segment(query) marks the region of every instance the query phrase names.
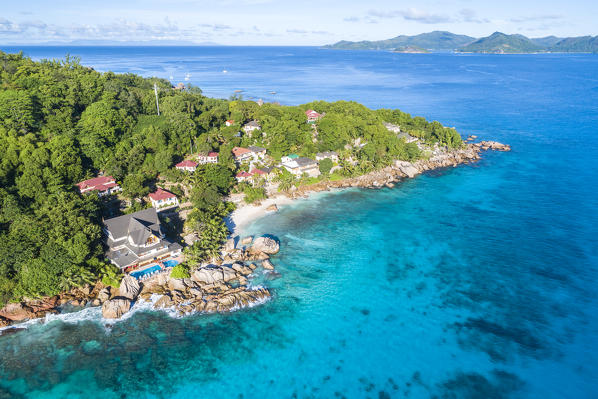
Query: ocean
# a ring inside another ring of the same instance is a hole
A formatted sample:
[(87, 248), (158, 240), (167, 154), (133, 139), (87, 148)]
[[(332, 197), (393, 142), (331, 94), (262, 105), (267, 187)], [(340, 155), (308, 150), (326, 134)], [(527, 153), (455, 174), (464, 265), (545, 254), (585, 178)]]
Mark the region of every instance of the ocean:
[[(246, 226), (244, 234), (274, 234), (281, 239), (281, 252), (272, 259), (282, 277), (265, 283), (274, 289), (274, 299), (263, 305), (229, 314), (175, 318), (165, 313), (141, 309), (111, 326), (102, 325), (98, 308), (48, 319), (47, 323), (31, 323), (26, 330), (0, 337), (0, 398), (219, 398), (598, 398), (598, 56), (582, 54), (502, 55), (412, 54), (324, 50), (308, 47), (72, 47), (26, 47), (21, 50), (35, 59), (80, 56), (82, 63), (101, 71), (129, 72), (195, 84), (207, 95), (226, 98), (239, 93), (245, 98), (296, 104), (317, 100), (353, 100), (374, 108), (395, 108), (455, 127), (463, 134), (512, 144), (512, 153), (486, 153), (479, 163), (426, 173), (387, 190), (354, 189), (310, 196)], [(20, 50), (0, 46), (4, 52)]]

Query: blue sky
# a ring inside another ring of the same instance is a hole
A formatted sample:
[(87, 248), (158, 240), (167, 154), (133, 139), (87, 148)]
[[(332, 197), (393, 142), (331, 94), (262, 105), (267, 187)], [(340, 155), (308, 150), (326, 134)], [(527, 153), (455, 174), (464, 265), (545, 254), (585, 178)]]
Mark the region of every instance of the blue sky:
[(320, 45), (343, 40), (380, 40), (403, 34), (415, 34), (437, 30), (443, 30), (480, 37), (499, 30), (508, 33), (520, 33), (530, 37), (598, 35), (598, 1), (582, 0), (559, 1), (549, 0), (516, 0), (486, 1), (464, 0), (445, 1), (441, 0), (371, 0), (363, 1), (319, 0), (290, 1), (286, 0), (219, 0), (215, 1), (195, 0), (53, 0), (3, 1), (0, 17), (0, 44), (41, 43), (51, 41), (94, 40), (149, 42), (155, 43), (172, 41), (207, 42), (235, 45)]

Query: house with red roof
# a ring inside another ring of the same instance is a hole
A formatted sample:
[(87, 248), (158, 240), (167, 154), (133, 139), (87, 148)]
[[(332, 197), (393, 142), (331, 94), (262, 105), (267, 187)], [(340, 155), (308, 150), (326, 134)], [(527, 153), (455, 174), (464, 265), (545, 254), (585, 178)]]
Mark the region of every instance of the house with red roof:
[(239, 163), (250, 160), (255, 161), (259, 161), (263, 160), (267, 152), (265, 148), (254, 146), (249, 146), (248, 148), (236, 147), (233, 148), (232, 151), (236, 162)]
[(120, 186), (116, 183), (115, 179), (111, 176), (100, 176), (95, 178), (94, 178), (83, 181), (77, 184), (78, 187), (81, 194), (88, 192), (95, 191), (100, 196), (109, 195), (122, 190)]
[(194, 172), (196, 169), (198, 165), (199, 164), (195, 162), (190, 160), (185, 160), (175, 165), (176, 169), (188, 172)]
[(311, 109), (310, 109), (306, 111), (305, 112), (307, 118), (307, 122), (310, 123), (314, 123), (323, 116), (323, 115)]
[(152, 204), (152, 207), (156, 208), (158, 211), (177, 206), (179, 205), (179, 202), (177, 196), (170, 192), (159, 188), (154, 192), (148, 195)]
[(198, 156), (198, 160), (199, 164), (214, 164), (218, 163), (218, 158), (219, 154), (216, 152), (210, 152), (206, 154), (202, 154)]
[(237, 174), (235, 177), (238, 182), (241, 182), (249, 180), (252, 176), (252, 174), (247, 172), (242, 171), (242, 172), (237, 173)]
[(236, 162), (239, 163), (250, 159), (254, 156), (251, 150), (247, 148), (239, 147), (233, 147), (232, 152)]
[(233, 120), (227, 120), (225, 123), (226, 126), (229, 127), (233, 125), (234, 125), (235, 121)]

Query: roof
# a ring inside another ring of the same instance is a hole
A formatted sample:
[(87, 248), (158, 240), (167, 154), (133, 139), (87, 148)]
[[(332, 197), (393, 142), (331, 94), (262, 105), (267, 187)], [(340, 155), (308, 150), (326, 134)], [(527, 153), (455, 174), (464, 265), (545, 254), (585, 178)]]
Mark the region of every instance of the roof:
[(258, 127), (258, 128), (260, 127), (259, 123), (255, 120), (253, 120), (244, 125), (246, 127)]
[(312, 109), (308, 109), (310, 110), (305, 111), (305, 114), (309, 117), (318, 117), (322, 115)]
[(265, 173), (265, 174), (269, 174), (275, 170), (273, 169), (277, 169), (276, 168), (272, 166), (273, 167), (264, 167), (259, 169)]
[(229, 123), (233, 123), (236, 121), (232, 120), (228, 120), (225, 122)]
[(190, 160), (185, 160), (175, 165), (177, 167), (197, 167), (198, 165), (199, 164), (195, 162)]
[(150, 193), (149, 196), (152, 200), (156, 201), (163, 200), (171, 198), (176, 198), (176, 195), (160, 188), (158, 188), (154, 193)]
[(248, 149), (252, 152), (256, 153), (257, 152), (261, 152), (266, 151), (266, 149), (261, 147), (253, 146), (249, 146)]
[(236, 157), (238, 157), (244, 154), (250, 153), (252, 151), (248, 149), (240, 147), (234, 147), (232, 150), (233, 155)]
[(300, 157), (294, 160), (297, 163), (299, 167), (311, 166), (312, 165), (317, 165), (317, 162), (314, 160), (304, 157)]
[(155, 208), (149, 208), (134, 213), (113, 218), (105, 220), (104, 224), (106, 228), (110, 233), (115, 241), (116, 241), (130, 235), (134, 242), (136, 243), (144, 237), (148, 237), (150, 232), (160, 236), (160, 223)]
[(263, 175), (267, 174), (264, 170), (258, 169), (252, 169), (250, 172), (250, 174), (254, 175), (258, 174), (256, 175)]
[(101, 176), (86, 180), (85, 180), (77, 184), (77, 186), (81, 189), (83, 189), (93, 187), (110, 184), (111, 183), (115, 181), (115, 179), (111, 176)]
[(244, 172), (239, 172), (236, 176), (237, 178), (246, 177), (251, 177), (252, 175), (252, 174), (242, 171)]
[(219, 153), (215, 152), (210, 152), (206, 155), (209, 157), (218, 157), (219, 155)]

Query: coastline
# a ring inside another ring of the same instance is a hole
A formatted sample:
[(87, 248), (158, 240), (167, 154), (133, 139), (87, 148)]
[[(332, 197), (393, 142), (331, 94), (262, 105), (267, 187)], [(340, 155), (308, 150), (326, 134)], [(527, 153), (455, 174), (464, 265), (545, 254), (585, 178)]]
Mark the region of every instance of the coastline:
[[(326, 191), (340, 190), (348, 188), (366, 188), (370, 189), (391, 188), (399, 181), (414, 178), (421, 173), (432, 170), (457, 166), (463, 164), (476, 162), (481, 159), (481, 153), (490, 150), (507, 152), (511, 150), (510, 146), (493, 141), (482, 141), (478, 143), (468, 142), (463, 149), (451, 149), (435, 147), (431, 157), (413, 162), (401, 161), (395, 161), (393, 165), (355, 177), (349, 177), (341, 180), (331, 181), (324, 181), (301, 187), (285, 192), (279, 192), (256, 204), (248, 204), (242, 203), (225, 221), (231, 232), (230, 237), (242, 236), (245, 226), (271, 212), (276, 212), (282, 206), (288, 205), (299, 199), (304, 199), (315, 193)], [(267, 209), (274, 206), (277, 208), (272, 210)]]
[[(295, 200), (308, 198), (311, 194), (348, 188), (367, 188), (371, 189), (392, 188), (396, 182), (415, 177), (426, 171), (476, 162), (481, 158), (481, 153), (488, 150), (511, 151), (511, 146), (492, 141), (482, 141), (477, 143), (467, 142), (463, 148), (453, 149), (435, 146), (429, 158), (411, 162), (396, 160), (393, 165), (360, 176), (334, 181), (324, 181), (273, 195), (255, 205), (242, 203), (225, 221), (231, 232), (230, 237), (241, 236), (245, 227), (251, 222), (294, 202)], [(268, 299), (271, 295), (267, 288), (242, 285), (245, 289), (229, 289), (226, 283), (230, 279), (236, 279), (247, 284), (247, 277), (252, 274), (253, 268), (247, 268), (242, 262), (230, 268), (214, 265), (212, 271), (218, 274), (216, 278), (199, 275), (195, 278), (181, 280), (163, 276), (156, 281), (136, 285), (133, 301), (138, 295), (147, 301), (152, 294), (158, 293), (166, 297), (164, 302), (155, 304), (155, 308), (168, 308), (177, 304), (184, 315), (196, 311), (204, 313), (231, 311)], [(119, 292), (112, 292), (99, 281), (93, 286), (87, 285), (53, 297), (8, 304), (0, 310), (0, 330), (23, 321), (44, 318), (48, 314), (62, 313), (59, 308), (68, 304), (85, 309), (88, 303), (95, 308), (105, 304), (98, 299), (104, 294), (105, 300), (121, 298)], [(227, 259), (235, 262), (268, 259), (266, 255), (241, 251), (233, 245), (232, 252), (238, 251), (235, 258)], [(199, 301), (194, 307), (186, 304), (196, 294)], [(165, 294), (173, 290), (182, 294), (172, 297)], [(122, 314), (129, 312), (127, 308)], [(225, 247), (224, 252), (230, 252)]]

